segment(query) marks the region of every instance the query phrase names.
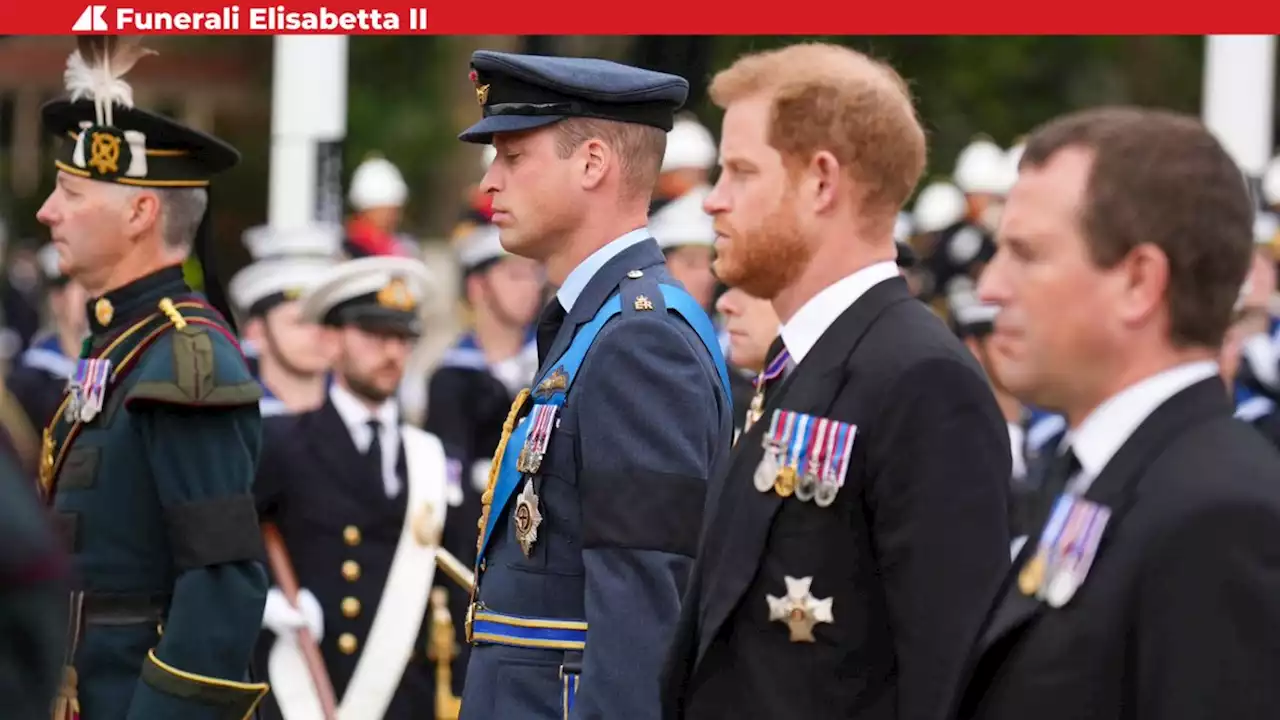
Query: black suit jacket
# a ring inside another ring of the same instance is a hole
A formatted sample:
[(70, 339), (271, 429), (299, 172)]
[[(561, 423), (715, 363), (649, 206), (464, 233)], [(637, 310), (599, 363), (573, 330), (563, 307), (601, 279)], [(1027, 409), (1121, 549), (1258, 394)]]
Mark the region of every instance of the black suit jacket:
[[(894, 278), (876, 285), (842, 314), (777, 390), (769, 392), (765, 417), (739, 441), (723, 484), (707, 509), (699, 556), (664, 678), (665, 713), (668, 718), (835, 718), (932, 720), (944, 713), (969, 645), (1010, 561), (1006, 512), (1010, 458), (1007, 429), (987, 383), (972, 356), (927, 308), (910, 297), (904, 280)], [(770, 415), (778, 407), (856, 424), (858, 431), (844, 487), (831, 507), (757, 492), (751, 482)], [(833, 599), (834, 623), (816, 626), (816, 643), (791, 643), (787, 625), (769, 621), (766, 595), (785, 595), (784, 577), (811, 577), (815, 597)]]
[(1069, 603), (1056, 610), (1020, 593), (1016, 577), (1040, 535), (1038, 528), (1014, 565), (977, 642), (956, 715), (960, 718), (1062, 720), (1262, 720), (1280, 713), (1280, 655), (1280, 455), (1255, 431), (1234, 419), (1223, 384), (1215, 377), (1193, 385), (1165, 402), (1129, 438), (1088, 489), (1084, 497), (1113, 511), (1086, 579)]

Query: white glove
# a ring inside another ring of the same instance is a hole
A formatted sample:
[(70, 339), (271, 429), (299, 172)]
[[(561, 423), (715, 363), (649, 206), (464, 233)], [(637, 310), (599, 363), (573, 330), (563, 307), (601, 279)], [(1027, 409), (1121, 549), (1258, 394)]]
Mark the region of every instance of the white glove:
[(264, 609), (262, 626), (279, 636), (290, 635), (305, 627), (309, 630), (314, 640), (318, 642), (323, 638), (324, 624), (323, 613), (318, 601), (310, 591), (304, 588), (299, 590), (298, 597), (300, 610), (292, 607), (279, 588), (273, 586), (268, 593)]

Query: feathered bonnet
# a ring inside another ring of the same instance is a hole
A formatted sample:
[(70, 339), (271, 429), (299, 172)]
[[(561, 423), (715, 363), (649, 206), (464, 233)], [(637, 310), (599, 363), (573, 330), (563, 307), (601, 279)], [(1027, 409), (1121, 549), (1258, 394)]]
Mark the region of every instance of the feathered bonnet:
[[(212, 177), (237, 165), (241, 155), (229, 144), (163, 116), (134, 107), (133, 90), (123, 76), (142, 58), (156, 53), (140, 46), (138, 39), (113, 36), (80, 36), (77, 49), (69, 56), (64, 76), (68, 97), (46, 103), (41, 110), (45, 129), (61, 141), (55, 161), (57, 170), (93, 180), (148, 188), (208, 188)], [(204, 274), (203, 288), (211, 303), (231, 321), (222, 289), (214, 277), (208, 246), (211, 238), (208, 209), (192, 248)]]

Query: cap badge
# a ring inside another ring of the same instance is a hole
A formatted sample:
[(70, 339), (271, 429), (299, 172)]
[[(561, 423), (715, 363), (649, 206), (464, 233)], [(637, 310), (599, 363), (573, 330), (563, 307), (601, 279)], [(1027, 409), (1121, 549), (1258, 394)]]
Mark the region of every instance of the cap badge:
[(377, 301), (381, 306), (403, 311), (412, 311), (415, 306), (415, 302), (404, 281), (399, 278), (393, 278), (377, 295)]
[(469, 72), (469, 77), (472, 82), (476, 84), (476, 95), (478, 103), (483, 106), (487, 102), (490, 86), (489, 84), (480, 85), (479, 83), (477, 71), (473, 70)]
[(100, 175), (110, 175), (118, 173), (121, 154), (121, 136), (112, 133), (101, 131), (94, 131), (91, 136), (90, 157), (87, 163), (94, 167)]

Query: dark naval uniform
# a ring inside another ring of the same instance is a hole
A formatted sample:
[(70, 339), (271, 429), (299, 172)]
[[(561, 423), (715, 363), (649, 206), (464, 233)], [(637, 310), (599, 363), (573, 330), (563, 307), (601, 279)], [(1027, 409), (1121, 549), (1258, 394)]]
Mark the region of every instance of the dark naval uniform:
[(20, 356), (6, 381), (12, 393), (26, 413), (31, 423), (39, 427), (46, 425), (53, 417), (61, 401), (64, 389), (76, 366), (76, 359), (68, 356), (62, 351), (56, 334), (35, 337), (29, 348)]
[(980, 368), (966, 349), (928, 309), (911, 297), (906, 284), (887, 263), (863, 269), (866, 293), (844, 292), (849, 305), (777, 387), (767, 390), (763, 415), (737, 443), (720, 496), (707, 502), (707, 521), (664, 683), (666, 718), (832, 718), (930, 720), (941, 716), (982, 613), (1010, 561), (1006, 506), (1010, 459), (1007, 429)]
[[(392, 419), (368, 412), (337, 380), (322, 406), (312, 411), (267, 418), (264, 422), (264, 451), (255, 488), (261, 519), (277, 525), (299, 587), (315, 595), (324, 617), (324, 635), (318, 646), (343, 717), (406, 720), (435, 717), (435, 671), (426, 651), (430, 633), (427, 600), (433, 580), (434, 553), (446, 512), (447, 459), (439, 439), (399, 421), (394, 399), (383, 405)], [(420, 332), (417, 306), (428, 285), (423, 279), (412, 296), (404, 279), (422, 275), (420, 260), (374, 256), (344, 263), (301, 298), (305, 318), (330, 325), (354, 324), (368, 331), (413, 338)], [(288, 638), (281, 644), (274, 633), (264, 631), (255, 665), (270, 669), (273, 692), (262, 705), (264, 720), (290, 716), (285, 694), (312, 692), (309, 677), (276, 675), (279, 662), (271, 657), (295, 648)], [(398, 489), (390, 494), (385, 486), (384, 439), (396, 437), (395, 474)], [(371, 285), (402, 289), (404, 293), (371, 292), (348, 298), (345, 288)], [(352, 426), (372, 421), (382, 425), (358, 447)], [(387, 304), (389, 298), (412, 298), (403, 309)], [(348, 418), (353, 412), (362, 413), (363, 421)]]
[[(541, 363), (532, 390), (519, 394), (507, 418), (484, 501), (475, 601), (469, 621), (472, 647), (461, 711), (463, 719), (659, 718), (656, 682), (694, 554), (704, 498), (730, 447), (731, 417), (727, 374), (712, 325), (702, 308), (668, 276), (659, 246), (643, 227), (600, 248), (571, 273), (544, 312), (537, 336)], [(565, 111), (668, 128), (688, 89), (683, 79), (597, 60), (522, 56), (480, 51), (471, 60), (486, 118), (461, 135), (464, 141), (488, 143), (494, 133), (528, 130), (561, 120)]]
[[(250, 489), (260, 444), (259, 394), (223, 314), (187, 285), (177, 264), (136, 279), (89, 302), (90, 333), (69, 390), (43, 439), (40, 479), (72, 556), (78, 585), (73, 597), (69, 657), (75, 659), (59, 699), (59, 718), (77, 710), (87, 720), (223, 720), (248, 717), (267, 688), (247, 677), (251, 651), (261, 619), (266, 588), (261, 542)], [(60, 172), (93, 180), (158, 188), (206, 186), (211, 176), (234, 165), (240, 156), (233, 148), (163, 117), (116, 103), (111, 125), (100, 114), (112, 98), (51, 101), (43, 110), (44, 127), (63, 143), (56, 162)], [(198, 232), (194, 246), (200, 255), (207, 237)]]

